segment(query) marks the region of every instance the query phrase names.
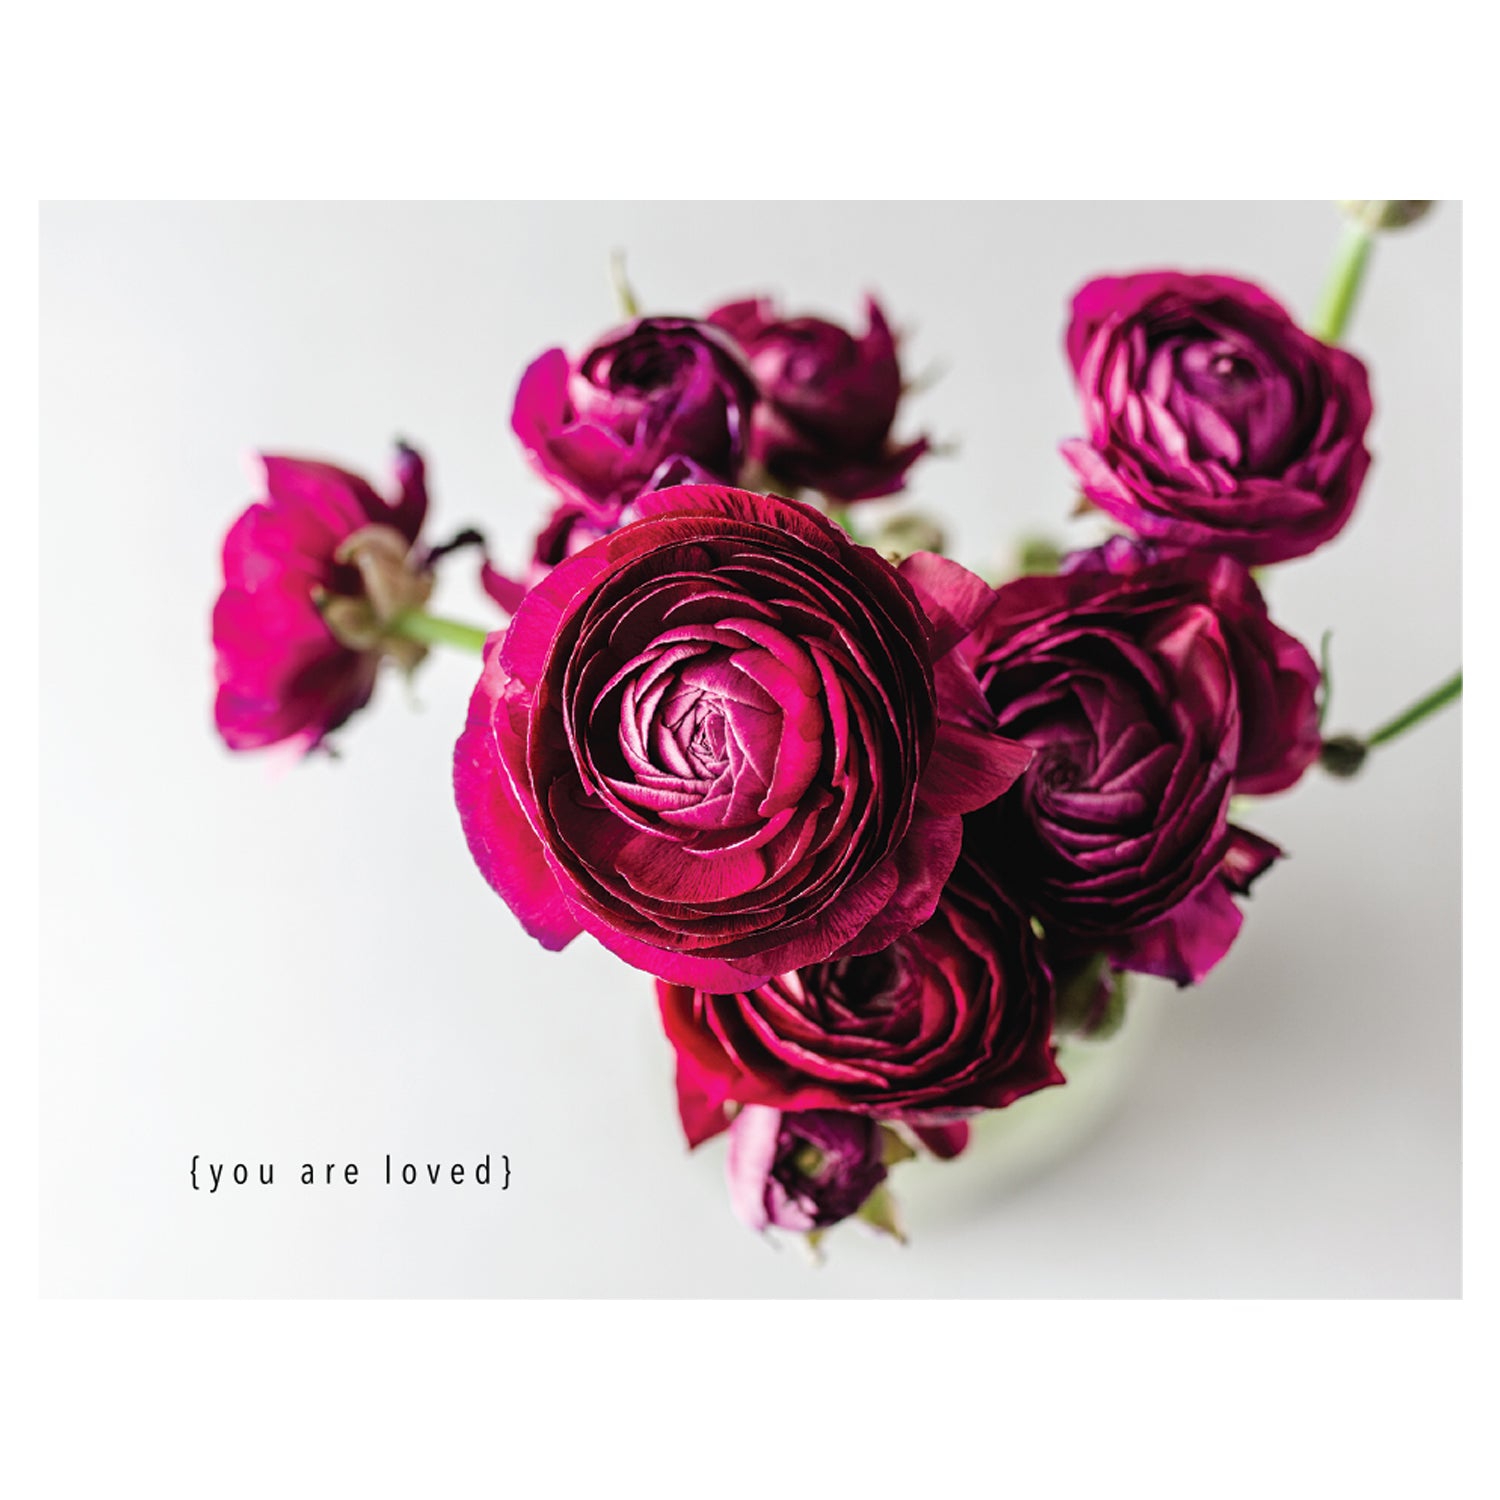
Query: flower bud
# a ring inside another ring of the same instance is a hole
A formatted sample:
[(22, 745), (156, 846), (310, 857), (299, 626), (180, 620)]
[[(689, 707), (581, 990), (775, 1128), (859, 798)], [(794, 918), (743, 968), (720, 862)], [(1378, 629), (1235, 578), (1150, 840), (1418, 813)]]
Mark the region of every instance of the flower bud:
[(1345, 213), (1369, 231), (1387, 231), (1406, 227), (1425, 217), (1434, 205), (1432, 200), (1339, 200), (1339, 206)]
[[(760, 1106), (747, 1106), (738, 1113), (730, 1129), (727, 1169), (733, 1210), (748, 1227), (758, 1230), (775, 1227), (806, 1232), (825, 1228), (858, 1212), (885, 1179), (885, 1135), (877, 1121), (830, 1111), (783, 1112)], [(878, 1227), (897, 1232), (882, 1221)]]
[(1332, 737), (1323, 741), (1319, 759), (1322, 767), (1328, 774), (1345, 779), (1353, 777), (1360, 771), (1368, 754), (1368, 747), (1358, 736), (1346, 734)]

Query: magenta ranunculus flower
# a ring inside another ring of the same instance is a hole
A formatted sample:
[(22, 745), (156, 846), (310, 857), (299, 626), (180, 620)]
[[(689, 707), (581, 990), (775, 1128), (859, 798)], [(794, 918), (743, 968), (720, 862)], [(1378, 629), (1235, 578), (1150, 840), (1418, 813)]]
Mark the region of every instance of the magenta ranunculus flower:
[(751, 454), (775, 481), (793, 488), (807, 487), (844, 503), (888, 495), (902, 489), (910, 466), (929, 449), (926, 437), (901, 445), (890, 438), (903, 386), (895, 338), (876, 300), (866, 298), (867, 331), (858, 338), (836, 324), (814, 317), (783, 318), (769, 299), (757, 298), (726, 304), (709, 313), (707, 320), (729, 333), (746, 353), (762, 397), (754, 416)]
[(515, 400), (511, 424), (531, 463), (561, 496), (535, 539), (532, 558), (519, 575), (485, 566), (481, 580), (494, 601), (513, 614), (524, 594), (561, 561), (636, 518), (633, 502), (643, 493), (687, 483), (736, 483), (747, 458), (756, 388), (741, 351), (722, 332), (705, 322), (673, 317), (645, 317), (612, 332), (588, 349), (575, 365), (559, 347), (545, 352), (525, 370)]
[(985, 815), (1003, 884), (1054, 933), (1080, 947), (1105, 949), (1118, 966), (1196, 982), (1226, 953), (1242, 922), (1231, 893), (1243, 893), (1280, 853), (1273, 844), (1228, 823), (1229, 798), (1235, 792), (1289, 787), (1318, 754), (1315, 691), (1320, 675), (1303, 647), (1271, 623), (1249, 573), (1232, 559), (1180, 552), (1157, 555), (1123, 538), (1071, 560), (1062, 575), (1021, 578), (998, 590), (992, 610), (964, 646), (1003, 732), (1037, 751), (1020, 787)]
[(1363, 441), (1372, 412), (1366, 368), (1357, 358), (1302, 331), (1282, 306), (1252, 283), (1221, 276), (1162, 271), (1093, 280), (1076, 294), (1065, 345), (1084, 406), (1088, 435), (1062, 445), (1088, 500), (1145, 538), (1230, 554), (1249, 564), (1271, 563), (1307, 554), (1336, 534), (1348, 521), (1371, 459)]
[(575, 364), (559, 347), (543, 353), (524, 373), (517, 392), (511, 425), (534, 466), (562, 495), (564, 504), (550, 524), (553, 530), (580, 523), (602, 533), (618, 524), (620, 510), (645, 492), (687, 482), (736, 482), (746, 453), (757, 390), (740, 352), (722, 332), (703, 322), (673, 317), (644, 317), (619, 328), (595, 343)]
[(493, 636), (455, 755), (455, 795), (470, 848), (483, 874), (538, 941), (558, 949), (584, 930), (646, 973), (709, 991), (741, 992), (789, 969), (881, 950), (929, 918), (959, 855), (963, 816), (998, 797), (1028, 764), (1032, 753), (1000, 736), (972, 674), (953, 649), (993, 599), (993, 590), (955, 563), (918, 553), (897, 569), (803, 504), (719, 487), (686, 486), (641, 497), (641, 518), (564, 561), (527, 594), (505, 634)]
[(722, 1127), (726, 1104), (758, 1104), (789, 1111), (835, 1109), (913, 1124), (946, 1124), (963, 1115), (1003, 1105), (1064, 1079), (1053, 1058), (1053, 982), (1028, 919), (1011, 902), (991, 869), (966, 855), (961, 858), (932, 917), (909, 935), (877, 953), (805, 967), (745, 993), (719, 996), (657, 981), (665, 1033), (677, 1051), (680, 1107), (690, 1146)]
[(751, 1105), (738, 1113), (729, 1131), (727, 1170), (732, 1208), (744, 1224), (758, 1232), (770, 1227), (805, 1232), (828, 1227), (855, 1214), (886, 1177), (883, 1134), (875, 1120), (827, 1111), (788, 1113)]
[(410, 669), (425, 653), (423, 646), (389, 634), (385, 627), (404, 609), (421, 607), (429, 597), (433, 579), (416, 541), (427, 507), (423, 460), (414, 450), (401, 446), (396, 454), (397, 499), (388, 503), (361, 477), (326, 463), (276, 456), (264, 457), (266, 495), (241, 514), (226, 537), (223, 550), (224, 586), (213, 611), (217, 690), (214, 722), (229, 748), (248, 751), (283, 741), (310, 750), (369, 701), (381, 661), (388, 655)]

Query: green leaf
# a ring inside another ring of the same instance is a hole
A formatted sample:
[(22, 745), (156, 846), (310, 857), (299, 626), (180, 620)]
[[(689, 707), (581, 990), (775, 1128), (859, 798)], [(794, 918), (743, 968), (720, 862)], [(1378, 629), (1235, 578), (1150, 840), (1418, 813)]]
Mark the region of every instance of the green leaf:
[(887, 1167), (915, 1158), (917, 1153), (909, 1143), (896, 1131), (887, 1126), (881, 1125), (881, 1131), (883, 1147), (882, 1156), (882, 1163)]
[(895, 1239), (902, 1244), (907, 1244), (906, 1236), (900, 1224), (895, 1200), (885, 1183), (876, 1187), (857, 1212), (856, 1216), (879, 1232)]

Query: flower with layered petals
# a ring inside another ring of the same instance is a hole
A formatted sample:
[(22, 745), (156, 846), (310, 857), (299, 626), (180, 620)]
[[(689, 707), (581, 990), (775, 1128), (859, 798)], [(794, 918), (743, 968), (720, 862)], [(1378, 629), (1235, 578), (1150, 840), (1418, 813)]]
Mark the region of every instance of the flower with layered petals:
[(515, 400), (511, 425), (533, 465), (585, 522), (604, 529), (614, 525), (620, 509), (645, 492), (686, 482), (734, 482), (744, 460), (756, 398), (755, 385), (739, 351), (721, 331), (703, 322), (677, 317), (642, 317), (606, 335), (573, 362), (560, 347), (545, 352), (524, 372)]
[(914, 1124), (941, 1124), (986, 1108), (1000, 1108), (1040, 1088), (1063, 1082), (1051, 1046), (1053, 999), (1052, 978), (1028, 919), (1013, 905), (990, 868), (966, 854), (961, 858), (932, 917), (911, 934), (877, 953), (805, 967), (742, 994), (715, 995), (657, 981), (663, 1026), (678, 1055), (679, 1104), (690, 1146), (721, 1129), (730, 1104), (755, 1104), (790, 1110), (836, 1109)]
[(708, 314), (708, 321), (729, 333), (746, 353), (761, 396), (753, 421), (751, 455), (779, 484), (795, 488), (807, 487), (843, 503), (888, 495), (902, 489), (910, 466), (929, 449), (925, 437), (901, 445), (890, 438), (903, 388), (895, 338), (877, 301), (866, 298), (867, 331), (858, 338), (835, 323), (812, 317), (782, 317), (769, 299), (754, 298), (723, 305)]
[(747, 456), (756, 389), (741, 352), (721, 331), (706, 323), (678, 317), (641, 317), (601, 338), (574, 363), (560, 347), (545, 351), (524, 372), (515, 399), (511, 424), (532, 465), (560, 495), (535, 540), (531, 562), (517, 575), (486, 565), (481, 578), (486, 591), (508, 613), (514, 613), (522, 597), (558, 563), (637, 517), (632, 503), (643, 493), (687, 483), (737, 482)]
[(1066, 346), (1083, 404), (1088, 434), (1062, 447), (1089, 500), (1142, 537), (1230, 554), (1249, 564), (1271, 563), (1306, 554), (1334, 536), (1348, 521), (1371, 460), (1363, 440), (1372, 412), (1366, 369), (1358, 359), (1303, 332), (1281, 305), (1251, 283), (1222, 276), (1163, 271), (1092, 280), (1075, 296)]
[(389, 655), (409, 669), (426, 653), (422, 647), (391, 634), (387, 627), (405, 609), (421, 607), (432, 589), (431, 574), (416, 542), (427, 508), (423, 461), (415, 451), (401, 446), (396, 459), (397, 499), (387, 503), (362, 477), (325, 463), (275, 456), (264, 457), (266, 495), (241, 514), (226, 537), (223, 550), (224, 586), (212, 613), (217, 685), (215, 724), (230, 749), (247, 751), (286, 741), (304, 750), (318, 745), (370, 699), (380, 661)]
[(1061, 575), (1020, 578), (997, 591), (994, 606), (964, 646), (1002, 731), (1037, 751), (1016, 795), (997, 805), (986, 819), (1008, 890), (1073, 947), (1104, 949), (1117, 965), (1196, 982), (1226, 953), (1242, 921), (1231, 895), (1241, 893), (1280, 854), (1275, 846), (1227, 821), (1232, 793), (1283, 789), (1317, 757), (1316, 667), (1301, 644), (1272, 624), (1249, 573), (1230, 558), (1150, 550), (1118, 538), (1106, 547), (1070, 560)]
[(919, 552), (897, 569), (802, 504), (736, 490), (690, 485), (642, 497), (640, 519), (564, 561), (526, 596), (504, 636), (493, 636), (455, 757), (455, 797), (477, 865), (535, 938), (557, 949), (585, 929), (629, 963), (659, 977), (709, 991), (740, 992), (793, 968), (879, 951), (929, 918), (959, 855), (963, 815), (992, 801), (1020, 775), (1031, 754), (995, 732), (994, 718), (955, 647), (994, 596), (986, 584), (953, 563)]

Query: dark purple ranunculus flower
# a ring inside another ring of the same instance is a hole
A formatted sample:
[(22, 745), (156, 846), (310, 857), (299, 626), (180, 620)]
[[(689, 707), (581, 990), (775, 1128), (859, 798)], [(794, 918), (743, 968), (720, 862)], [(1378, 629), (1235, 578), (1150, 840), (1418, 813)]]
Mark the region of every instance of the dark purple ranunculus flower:
[(241, 513), (223, 542), (224, 586), (214, 607), (212, 626), (216, 660), (215, 726), (232, 750), (257, 749), (284, 742), (304, 751), (315, 747), (369, 701), (381, 662), (389, 655), (410, 669), (426, 653), (423, 647), (389, 633), (386, 626), (404, 609), (423, 605), (433, 587), (430, 567), (417, 541), (428, 505), (422, 458), (414, 451), (400, 446), (396, 462), (397, 497), (388, 503), (362, 477), (326, 463), (280, 456), (264, 456), (266, 495)]
[[(603, 337), (575, 363), (559, 348), (546, 351), (525, 371), (517, 392), (511, 425), (534, 466), (564, 497), (547, 530), (557, 533), (580, 526), (602, 535), (620, 523), (620, 510), (645, 492), (687, 482), (735, 482), (746, 453), (757, 390), (739, 351), (721, 331), (703, 322), (673, 317), (642, 317)], [(568, 550), (564, 545), (548, 561), (554, 563)]]
[[(1117, 535), (1098, 547), (1068, 554), (1059, 570), (1066, 575), (1093, 573), (1133, 581), (1143, 598), (1162, 590), (1175, 591), (1182, 600), (1202, 602), (1221, 621), (1233, 664), (1240, 709), (1241, 739), (1233, 789), (1237, 795), (1265, 795), (1289, 789), (1318, 758), (1321, 743), (1317, 700), (1322, 674), (1304, 644), (1272, 622), (1263, 595), (1248, 570), (1231, 559), (1152, 545)], [(1118, 597), (1128, 597), (1132, 587), (1125, 584)]]
[(455, 795), (471, 850), (483, 873), (535, 938), (557, 949), (586, 929), (627, 962), (665, 979), (711, 991), (743, 991), (792, 968), (880, 950), (929, 918), (959, 855), (963, 815), (997, 798), (1029, 763), (1031, 753), (996, 734), (993, 716), (955, 646), (994, 597), (987, 585), (952, 562), (919, 552), (897, 569), (803, 504), (719, 487), (687, 486), (641, 497), (641, 519), (565, 560), (527, 594), (505, 634), (493, 636), (455, 757)]
[(1063, 574), (1022, 578), (999, 589), (990, 612), (964, 646), (1002, 731), (1037, 751), (1020, 787), (985, 815), (1007, 888), (1048, 927), (1077, 947), (1105, 949), (1117, 965), (1196, 982), (1226, 953), (1242, 921), (1233, 900), (1280, 854), (1273, 844), (1228, 823), (1229, 798), (1236, 791), (1281, 789), (1296, 779), (1317, 754), (1316, 668), (1301, 645), (1269, 622), (1261, 596), (1244, 568), (1229, 558), (1183, 553), (1155, 555), (1122, 539), (1071, 561)]
[(732, 1208), (744, 1224), (758, 1232), (770, 1227), (802, 1232), (826, 1228), (856, 1213), (888, 1174), (883, 1158), (885, 1141), (878, 1123), (871, 1119), (829, 1111), (787, 1112), (751, 1105), (739, 1112), (729, 1129), (727, 1168)]
[(1337, 533), (1349, 518), (1371, 459), (1363, 441), (1372, 411), (1366, 369), (1358, 359), (1303, 332), (1279, 303), (1253, 284), (1227, 277), (1163, 271), (1092, 280), (1075, 295), (1066, 345), (1084, 407), (1088, 435), (1062, 445), (1088, 499), (1141, 536), (1230, 554), (1249, 564), (1273, 563), (1310, 552)]
[(931, 919), (906, 937), (877, 953), (804, 967), (742, 994), (712, 994), (658, 981), (658, 996), (665, 1030), (678, 1055), (679, 1099), (690, 1146), (721, 1129), (726, 1104), (760, 1104), (786, 1110), (837, 1109), (916, 1124), (946, 1124), (965, 1114), (1002, 1106), (1062, 1079), (1052, 1049), (1053, 994), (1052, 978), (1027, 918), (1012, 904), (989, 867), (962, 856)]
[(633, 502), (643, 493), (687, 483), (736, 482), (748, 455), (756, 388), (740, 350), (721, 331), (704, 322), (668, 317), (640, 318), (595, 343), (575, 365), (560, 348), (546, 351), (525, 371), (517, 391), (511, 423), (532, 464), (559, 492), (558, 500), (536, 538), (530, 563), (516, 575), (485, 564), (481, 582), (506, 613), (514, 613), (525, 593), (561, 561), (636, 518)]
[(746, 353), (762, 398), (753, 420), (751, 455), (777, 483), (794, 488), (808, 487), (843, 503), (893, 494), (903, 487), (908, 468), (929, 449), (926, 437), (901, 445), (890, 438), (903, 386), (896, 341), (876, 300), (866, 299), (867, 331), (858, 338), (834, 323), (812, 317), (784, 318), (769, 299), (757, 298), (726, 304), (709, 313), (708, 321), (728, 332)]

